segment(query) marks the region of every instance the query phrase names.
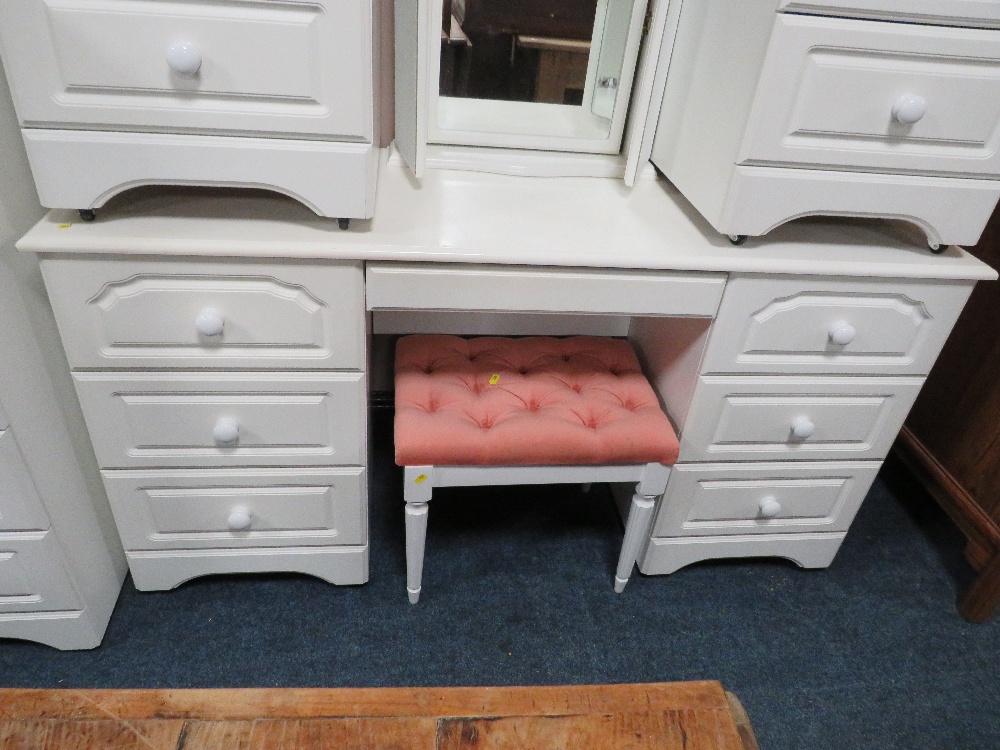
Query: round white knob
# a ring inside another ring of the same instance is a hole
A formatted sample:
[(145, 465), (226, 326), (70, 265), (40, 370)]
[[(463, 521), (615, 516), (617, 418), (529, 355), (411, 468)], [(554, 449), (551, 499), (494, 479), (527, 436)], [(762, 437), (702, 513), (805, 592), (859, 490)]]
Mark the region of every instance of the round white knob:
[(759, 511), (761, 516), (765, 518), (774, 518), (781, 512), (782, 508), (781, 504), (772, 496), (769, 496), (762, 499), (759, 504)]
[(828, 334), (831, 341), (836, 344), (843, 346), (851, 343), (854, 339), (856, 335), (856, 329), (850, 324), (845, 321), (836, 321), (830, 328)]
[(224, 317), (220, 311), (214, 308), (205, 308), (200, 312), (196, 318), (195, 325), (197, 331), (200, 335), (209, 337), (223, 335), (225, 322)]
[(244, 531), (250, 528), (252, 521), (252, 515), (248, 507), (242, 506), (237, 506), (232, 509), (227, 520), (229, 529), (233, 531)]
[(927, 107), (927, 101), (922, 97), (915, 94), (904, 94), (895, 103), (892, 108), (892, 118), (901, 124), (908, 125), (914, 124), (924, 117)]
[(798, 439), (805, 439), (810, 437), (814, 433), (815, 427), (814, 423), (807, 417), (803, 415), (795, 418), (791, 424), (791, 431), (793, 436)]
[(179, 75), (193, 76), (198, 72), (202, 64), (202, 56), (200, 50), (190, 41), (177, 41), (170, 45), (166, 52), (166, 60), (170, 69)]
[(216, 423), (213, 429), (213, 436), (216, 443), (227, 445), (237, 442), (239, 438), (239, 425), (236, 419), (229, 417), (222, 417)]

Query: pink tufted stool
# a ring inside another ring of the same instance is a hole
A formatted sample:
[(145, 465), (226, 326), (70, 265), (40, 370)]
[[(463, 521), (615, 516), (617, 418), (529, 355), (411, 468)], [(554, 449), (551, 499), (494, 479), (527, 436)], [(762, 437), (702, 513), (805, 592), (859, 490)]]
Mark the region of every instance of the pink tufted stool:
[(615, 591), (622, 592), (650, 528), (656, 498), (662, 494), (679, 450), (677, 438), (630, 345), (625, 340), (584, 336), (561, 339), (545, 337), (509, 338), (487, 337), (466, 339), (448, 335), (412, 335), (397, 340), (395, 364), (395, 461), (405, 469), (407, 585), (410, 602), (417, 603), (420, 594), (428, 509), (433, 487), (637, 481), (616, 572)]

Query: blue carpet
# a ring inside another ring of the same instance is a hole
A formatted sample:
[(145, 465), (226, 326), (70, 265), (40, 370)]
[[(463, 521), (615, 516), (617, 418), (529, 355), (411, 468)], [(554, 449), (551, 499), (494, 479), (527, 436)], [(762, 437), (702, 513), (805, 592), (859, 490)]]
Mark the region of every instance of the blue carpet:
[(810, 572), (780, 560), (702, 563), (663, 577), (634, 576), (624, 594), (615, 596), (611, 582), (622, 531), (606, 487), (583, 496), (575, 487), (438, 491), (432, 504), (422, 600), (411, 607), (405, 595), (400, 474), (390, 461), (388, 412), (375, 412), (376, 448), (371, 481), (371, 582), (361, 587), (336, 587), (298, 575), (207, 577), (163, 593), (137, 593), (128, 580), (101, 648), (74, 653), (16, 641), (0, 641), (0, 685), (8, 687), (124, 687), (401, 686), (603, 683), (715, 679), (740, 696), (764, 750), (871, 748), (1000, 748), (1000, 637), (1000, 621), (971, 626), (957, 614), (953, 601), (972, 574), (962, 557), (962, 538), (941, 512), (891, 458), (874, 485), (832, 567)]

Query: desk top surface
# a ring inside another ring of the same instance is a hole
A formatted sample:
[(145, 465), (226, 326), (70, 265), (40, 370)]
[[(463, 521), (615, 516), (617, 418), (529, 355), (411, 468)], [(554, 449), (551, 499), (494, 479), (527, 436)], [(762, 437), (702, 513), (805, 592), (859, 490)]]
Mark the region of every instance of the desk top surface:
[(97, 222), (82, 223), (74, 210), (52, 210), (17, 244), (20, 250), (42, 252), (414, 261), (822, 275), (954, 279), (996, 279), (996, 271), (954, 246), (940, 255), (931, 254), (921, 231), (903, 222), (869, 222), (840, 218), (814, 218), (795, 221), (737, 247), (711, 228), (667, 180), (645, 178), (630, 189), (617, 179), (520, 177), (434, 169), (419, 182), (393, 163), (381, 169), (374, 220), (353, 220), (348, 231), (339, 230), (336, 220), (320, 218), (290, 198), (260, 191), (177, 188), (142, 188), (122, 195), (100, 210)]

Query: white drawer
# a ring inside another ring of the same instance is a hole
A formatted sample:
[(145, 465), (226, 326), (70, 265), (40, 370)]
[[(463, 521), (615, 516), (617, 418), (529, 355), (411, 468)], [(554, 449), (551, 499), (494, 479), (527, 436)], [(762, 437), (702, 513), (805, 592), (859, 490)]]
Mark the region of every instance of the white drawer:
[(709, 317), (715, 314), (725, 286), (725, 274), (634, 271), (598, 271), (567, 268), (536, 268), (435, 264), (385, 264), (369, 263), (366, 272), (366, 305), (369, 310), (427, 310), (548, 312), (593, 314)]
[(833, 531), (847, 531), (876, 475), (880, 464), (873, 462), (823, 462), (802, 464), (772, 463), (677, 465), (672, 469), (670, 479), (654, 525), (653, 537), (692, 536), (716, 536)]
[(106, 261), (91, 258), (47, 257), (42, 260), (43, 274), (72, 368), (153, 368), (364, 369), (365, 353), (363, 273), (360, 264), (332, 264), (224, 262), (194, 259)]
[[(33, 127), (69, 122), (101, 129), (176, 130), (203, 129), (334, 136), (345, 139), (372, 140), (372, 107), (371, 6), (369, 0), (314, 0), (307, 2), (197, 0), (0, 0), (0, 43), (22, 125)], [(193, 63), (201, 59), (197, 72), (189, 75), (172, 70)]]
[(50, 524), (22, 455), (10, 430), (0, 431), (0, 531), (45, 530)]
[[(787, 373), (908, 374), (927, 375), (972, 290), (972, 281), (905, 283), (875, 279), (839, 282), (815, 277), (792, 277), (772, 279), (734, 275), (729, 281), (701, 370), (706, 373)], [(835, 343), (833, 336), (843, 336), (844, 344)]]
[(366, 403), (364, 376), (360, 373), (100, 373), (76, 372), (74, 378), (97, 457), (103, 468), (126, 468), (202, 466), (365, 465)]
[(791, 459), (883, 459), (887, 454), (923, 382), (921, 378), (741, 377), (701, 376), (685, 427), (681, 436), (680, 461)]
[[(996, 178), (1000, 171), (1000, 31), (778, 14), (738, 160), (742, 164), (787, 164), (926, 174), (931, 173)], [(921, 118), (909, 125), (893, 117), (894, 106), (906, 97), (920, 97), (922, 105), (911, 99), (910, 114)]]
[(14, 534), (6, 533), (0, 534), (0, 613), (66, 610), (82, 609), (82, 605), (68, 577), (58, 542), (52, 536), (52, 531), (46, 532)]
[(330, 469), (306, 468), (282, 469), (134, 471), (104, 471), (103, 475), (114, 515), (125, 548), (131, 550), (228, 548), (360, 544), (366, 544), (365, 473), (361, 466)]

